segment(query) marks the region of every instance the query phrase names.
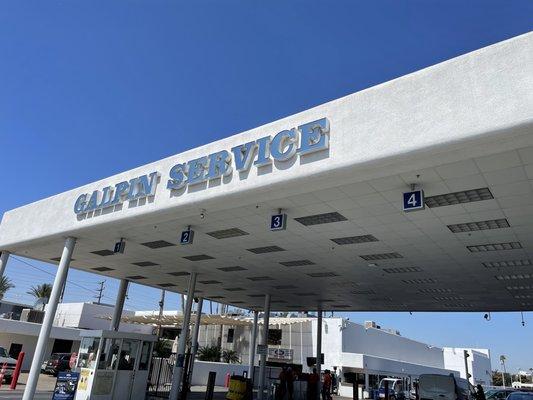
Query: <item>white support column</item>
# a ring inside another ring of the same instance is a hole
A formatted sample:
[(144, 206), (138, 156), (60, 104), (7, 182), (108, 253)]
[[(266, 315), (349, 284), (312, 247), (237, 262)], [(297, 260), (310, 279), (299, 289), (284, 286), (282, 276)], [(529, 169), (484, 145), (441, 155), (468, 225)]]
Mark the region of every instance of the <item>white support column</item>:
[(4, 274), (10, 254), (8, 251), (2, 251), (0, 255), (0, 276), (1, 278)]
[(191, 351), (191, 357), (189, 374), (191, 382), (188, 383), (191, 384), (192, 380), (193, 372), (194, 368), (195, 358), (198, 348), (198, 342), (199, 330), (201, 322), (202, 309), (203, 305), (203, 299), (201, 296), (198, 300), (196, 311), (196, 319), (192, 336)]
[(252, 331), (251, 330), (250, 339), (249, 344), (250, 342), (249, 355), (249, 363), (248, 378), (252, 379), (253, 384), (253, 376), (255, 360), (256, 341), (257, 337), (258, 317), (258, 310), (253, 310), (254, 316)]
[(187, 298), (184, 313), (181, 333), (179, 337), (177, 356), (173, 371), (172, 382), (169, 400), (177, 400), (179, 395), (182, 378), (185, 356), (185, 349), (187, 340), (190, 321), (191, 311), (195, 288), (197, 273), (193, 272), (190, 276), (187, 294)]
[(316, 357), (316, 365), (317, 373), (319, 377), (317, 395), (317, 400), (320, 400), (321, 396), (321, 379), (320, 381), (321, 373), (321, 364), (322, 342), (322, 312), (320, 309), (317, 313), (317, 334)]
[(365, 389), (369, 394), (369, 374), (367, 373), (365, 373)]
[(113, 315), (110, 326), (110, 329), (114, 331), (118, 331), (119, 329), (122, 314), (129, 283), (126, 279), (121, 279), (118, 291), (114, 310)]
[[(266, 293), (265, 298), (263, 322), (263, 332), (261, 340), (261, 344), (266, 347), (268, 344), (268, 334), (269, 324), (270, 308), (271, 296)], [(258, 396), (258, 400), (264, 400), (264, 389), (266, 374), (266, 364), (267, 354), (260, 354), (260, 369), (259, 373)]]
[(31, 366), (23, 397), (23, 400), (32, 400), (34, 397), (43, 359), (56, 311), (60, 295), (65, 282), (72, 255), (75, 245), (76, 239), (69, 236), (66, 240), (54, 282), (51, 294), (40, 331)]

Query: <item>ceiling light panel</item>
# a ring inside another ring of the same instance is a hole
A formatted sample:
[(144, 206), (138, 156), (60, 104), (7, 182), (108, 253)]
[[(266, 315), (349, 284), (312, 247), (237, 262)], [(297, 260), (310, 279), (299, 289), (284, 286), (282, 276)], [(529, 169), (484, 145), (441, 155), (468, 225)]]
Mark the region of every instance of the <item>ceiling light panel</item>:
[(515, 286), (507, 286), (506, 289), (510, 291), (525, 290), (532, 290), (533, 288), (533, 286), (531, 285), (517, 285)]
[(485, 268), (492, 268), (511, 267), (532, 266), (532, 261), (528, 259), (524, 259), (526, 260), (515, 260), (505, 261), (485, 262), (481, 263), (483, 264)]
[(533, 279), (533, 275), (529, 274), (525, 273), (527, 274), (518, 274), (498, 275), (494, 277), (498, 280), (516, 280)]
[(159, 265), (159, 264), (148, 261), (143, 261), (145, 262), (136, 262), (131, 264), (134, 265), (142, 267), (156, 266)]
[(331, 272), (318, 272), (316, 273), (308, 273), (307, 275), (313, 278), (317, 278), (332, 277), (338, 276), (338, 274)]
[(238, 228), (231, 228), (229, 229), (219, 230), (206, 233), (208, 235), (217, 239), (223, 239), (241, 236), (248, 235), (249, 233), (242, 230)]
[(154, 249), (162, 248), (166, 247), (175, 246), (175, 244), (162, 240), (156, 240), (158, 241), (153, 241), (149, 242), (141, 243), (141, 245)]
[(451, 293), (452, 291), (452, 289), (446, 288), (425, 288), (417, 290), (420, 293), (427, 294), (446, 293)]
[(365, 255), (360, 255), (361, 258), (367, 261), (380, 260), (395, 259), (402, 258), (404, 257), (400, 254), (396, 252), (392, 252), (392, 253), (369, 254)]
[(110, 256), (114, 254), (114, 252), (106, 249), (103, 250), (93, 251), (91, 253), (96, 255), (103, 256)]
[(425, 197), (425, 204), (430, 208), (452, 205), (474, 202), (478, 201), (489, 200), (494, 198), (492, 194), (488, 188), (481, 188), (477, 189), (444, 194), (433, 196)]
[(268, 281), (273, 280), (273, 278), (269, 276), (254, 276), (256, 277), (251, 277), (245, 278), (252, 281)]
[(415, 267), (393, 267), (391, 268), (384, 268), (383, 271), (390, 274), (403, 273), (421, 272), (422, 270), (421, 268)]
[(126, 276), (126, 279), (135, 280), (147, 279), (146, 278), (146, 277), (139, 275), (134, 275), (130, 276)]
[(214, 259), (214, 257), (205, 254), (201, 254), (199, 255), (186, 256), (182, 257), (184, 258), (191, 261), (200, 261)]
[(247, 250), (255, 254), (259, 254), (284, 251), (286, 250), (278, 246), (264, 246), (266, 247), (262, 247), (247, 249)]
[(362, 235), (358, 236), (354, 236), (329, 239), (339, 245), (358, 244), (372, 242), (376, 242), (379, 240), (372, 235)]
[(281, 265), (288, 267), (306, 266), (309, 265), (315, 265), (315, 263), (309, 260), (305, 259), (304, 260), (300, 260), (290, 261), (280, 262)]
[(403, 283), (408, 284), (434, 284), (438, 281), (432, 278), (416, 278), (414, 279), (408, 279), (402, 280)]
[(189, 272), (181, 271), (174, 271), (176, 272), (171, 272), (167, 273), (168, 275), (177, 276), (187, 276), (191, 274)]
[(467, 246), (467, 249), (471, 252), (475, 253), (476, 252), (480, 252), (499, 251), (508, 250), (521, 249), (522, 247), (521, 242), (506, 242), (504, 243), (499, 243), (487, 244), (475, 245)]
[(451, 232), (456, 233), (468, 232), (484, 230), (506, 228), (510, 227), (509, 223), (507, 219), (494, 219), (496, 220), (491, 220), (474, 222), (470, 222), (457, 224), (447, 225)]
[(230, 272), (243, 271), (248, 269), (238, 266), (232, 266), (230, 267), (222, 267), (217, 269), (224, 272)]
[(314, 225), (344, 221), (348, 220), (344, 216), (337, 212), (333, 212), (329, 213), (319, 214), (303, 217), (294, 218), (296, 221), (306, 226), (310, 226)]
[(92, 268), (92, 270), (98, 271), (100, 272), (104, 272), (114, 270), (113, 268), (103, 267), (94, 267), (96, 268)]

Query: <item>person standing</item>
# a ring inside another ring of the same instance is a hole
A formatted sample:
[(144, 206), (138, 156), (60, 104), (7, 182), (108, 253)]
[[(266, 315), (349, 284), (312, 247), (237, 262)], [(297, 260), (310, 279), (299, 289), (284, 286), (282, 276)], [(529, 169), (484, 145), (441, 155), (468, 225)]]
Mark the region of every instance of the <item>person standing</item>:
[(308, 375), (307, 384), (307, 400), (316, 400), (317, 396), (318, 390), (319, 377), (317, 373), (317, 369), (313, 367), (313, 372)]
[(330, 400), (331, 398), (331, 388), (332, 380), (330, 372), (327, 368), (324, 373), (323, 383), (322, 388), (322, 400)]

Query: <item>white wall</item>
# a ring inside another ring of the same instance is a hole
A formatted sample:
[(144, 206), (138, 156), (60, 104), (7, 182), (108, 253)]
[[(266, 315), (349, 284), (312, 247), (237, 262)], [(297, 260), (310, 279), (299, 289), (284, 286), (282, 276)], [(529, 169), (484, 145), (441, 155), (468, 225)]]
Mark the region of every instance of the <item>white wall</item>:
[(470, 381), (473, 385), (478, 384), (490, 385), (492, 381), (490, 354), (489, 350), (485, 349), (452, 348), (451, 348), (444, 348), (444, 360), (446, 368), (459, 371), (461, 377), (466, 379), (466, 373), (464, 359), (464, 353), (465, 349), (469, 353), (468, 362), (468, 368), (471, 375)]
[(242, 375), (244, 371), (248, 371), (248, 366), (239, 364), (231, 364), (211, 362), (201, 361), (195, 361), (191, 385), (206, 385), (209, 372), (213, 371), (217, 373), (216, 377), (215, 386), (224, 386), (225, 377), (228, 372), (231, 375), (235, 374), (238, 375)]

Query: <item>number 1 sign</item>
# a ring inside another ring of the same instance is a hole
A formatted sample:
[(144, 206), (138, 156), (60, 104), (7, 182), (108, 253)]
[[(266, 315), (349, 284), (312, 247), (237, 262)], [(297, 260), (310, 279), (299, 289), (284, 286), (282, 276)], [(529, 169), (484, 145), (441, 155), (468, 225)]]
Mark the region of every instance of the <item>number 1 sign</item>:
[(403, 193), (403, 210), (406, 211), (420, 210), (425, 208), (424, 199), (424, 194), (422, 190), (414, 191)]

